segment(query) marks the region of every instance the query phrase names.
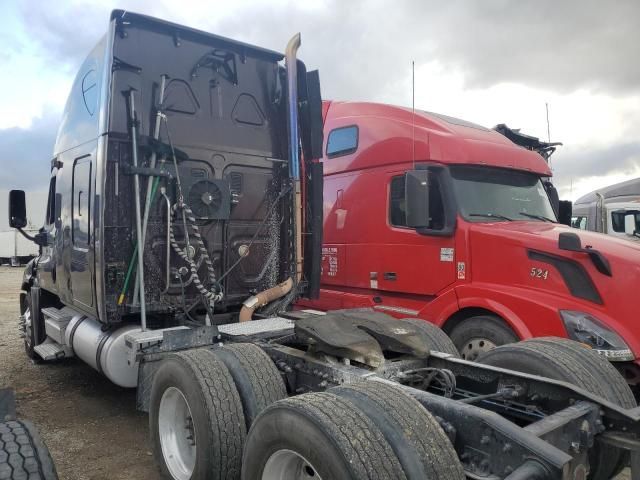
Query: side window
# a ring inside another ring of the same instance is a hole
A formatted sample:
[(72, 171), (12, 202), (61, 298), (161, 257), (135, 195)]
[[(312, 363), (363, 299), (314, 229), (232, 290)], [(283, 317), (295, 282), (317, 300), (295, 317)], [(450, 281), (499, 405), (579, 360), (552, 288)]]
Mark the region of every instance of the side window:
[(326, 154), (328, 158), (332, 158), (352, 153), (357, 150), (358, 142), (358, 126), (349, 126), (335, 129), (330, 132), (328, 137)]
[(625, 212), (612, 212), (612, 227), (614, 232), (621, 233), (625, 233)]
[(571, 226), (574, 228), (585, 230), (587, 229), (587, 217), (585, 216), (573, 216), (571, 220)]
[(391, 225), (401, 227), (406, 227), (405, 192), (405, 178), (404, 175), (401, 176), (392, 177), (390, 185), (389, 206), (389, 221)]
[[(405, 175), (391, 177), (389, 200), (389, 222), (392, 226), (401, 227), (407, 227), (405, 204)], [(445, 226), (445, 219), (443, 198), (441, 190), (440, 179), (434, 175), (430, 175), (429, 206), (430, 224), (428, 229), (437, 230), (442, 230)]]
[(89, 156), (79, 158), (74, 162), (73, 173), (73, 179), (72, 216), (73, 220), (72, 233), (72, 240), (74, 245), (79, 246), (86, 246), (89, 244), (90, 212), (91, 184), (91, 160)]
[(53, 176), (50, 181), (50, 186), (48, 195), (48, 199), (46, 212), (46, 216), (45, 220), (47, 225), (50, 225), (54, 223), (56, 218), (56, 214), (55, 201), (56, 197), (55, 193), (56, 183), (56, 178), (57, 177)]

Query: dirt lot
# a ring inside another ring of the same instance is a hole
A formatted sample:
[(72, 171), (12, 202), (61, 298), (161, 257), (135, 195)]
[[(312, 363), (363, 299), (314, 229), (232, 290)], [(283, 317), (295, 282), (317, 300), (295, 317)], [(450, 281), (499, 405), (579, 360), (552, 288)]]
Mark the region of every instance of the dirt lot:
[[(18, 402), (18, 415), (31, 420), (38, 426), (51, 451), (61, 480), (153, 480), (160, 477), (150, 452), (147, 417), (135, 410), (135, 391), (116, 387), (95, 371), (81, 362), (73, 359), (51, 364), (34, 365), (26, 357), (18, 329), (18, 297), (22, 272), (21, 268), (0, 267), (0, 385), (10, 385), (16, 389)], [(625, 472), (616, 480), (627, 480), (631, 477)]]
[(150, 480), (160, 478), (153, 461), (148, 443), (148, 428), (146, 415), (135, 411), (135, 391), (118, 388), (82, 362), (72, 359), (53, 364), (34, 365), (26, 357), (18, 329), (18, 297), (22, 272), (21, 268), (0, 267), (0, 385), (8, 385), (16, 388), (18, 403), (18, 415), (31, 420), (38, 426), (51, 451), (61, 480), (122, 480), (127, 479)]

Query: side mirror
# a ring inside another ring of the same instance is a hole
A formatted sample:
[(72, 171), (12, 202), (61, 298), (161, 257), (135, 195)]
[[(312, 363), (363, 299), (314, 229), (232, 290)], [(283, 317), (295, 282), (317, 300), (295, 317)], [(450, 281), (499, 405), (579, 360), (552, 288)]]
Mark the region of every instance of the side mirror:
[(558, 248), (562, 250), (585, 253), (589, 256), (594, 265), (599, 272), (608, 276), (612, 276), (612, 272), (610, 264), (606, 257), (600, 252), (589, 246), (585, 248), (582, 247), (580, 238), (576, 233), (568, 232), (563, 232), (559, 234), (558, 244)]
[(429, 170), (414, 170), (408, 171), (405, 175), (405, 203), (406, 221), (408, 227), (415, 228), (428, 228), (430, 224), (429, 211)]
[(570, 201), (563, 200), (558, 202), (558, 210), (557, 214), (559, 223), (564, 225), (571, 226), (572, 212), (572, 202)]
[(576, 233), (568, 232), (563, 232), (559, 234), (558, 244), (558, 248), (562, 250), (578, 252), (582, 252), (583, 250), (581, 243), (580, 237)]
[(627, 214), (625, 217), (625, 233), (628, 235), (633, 236), (636, 232), (636, 222), (635, 213), (630, 213), (632, 214)]
[(9, 193), (9, 226), (12, 228), (21, 229), (27, 226), (25, 192), (21, 190), (11, 190)]

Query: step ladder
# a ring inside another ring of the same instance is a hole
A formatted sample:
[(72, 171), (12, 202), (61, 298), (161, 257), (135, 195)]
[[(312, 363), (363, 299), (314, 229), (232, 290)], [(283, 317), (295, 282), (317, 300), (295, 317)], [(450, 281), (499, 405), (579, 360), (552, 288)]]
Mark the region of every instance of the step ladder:
[(74, 356), (72, 348), (66, 345), (65, 335), (66, 327), (74, 316), (78, 315), (78, 312), (68, 307), (60, 309), (53, 307), (48, 307), (41, 310), (44, 320), (45, 332), (47, 336), (46, 340), (41, 344), (34, 347), (34, 351), (45, 361), (52, 361)]

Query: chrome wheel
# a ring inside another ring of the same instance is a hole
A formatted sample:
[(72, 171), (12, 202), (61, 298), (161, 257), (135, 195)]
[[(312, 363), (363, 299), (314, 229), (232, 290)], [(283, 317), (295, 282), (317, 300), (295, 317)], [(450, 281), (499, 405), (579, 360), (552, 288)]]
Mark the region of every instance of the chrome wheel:
[(176, 480), (189, 480), (195, 468), (196, 458), (196, 437), (192, 414), (188, 403), (182, 392), (174, 387), (169, 387), (164, 392), (160, 402), (158, 420), (159, 437), (164, 461), (172, 477)]
[(24, 335), (25, 341), (28, 345), (32, 345), (31, 330), (31, 326), (32, 322), (31, 311), (29, 306), (27, 306), (22, 316), (21, 320), (21, 324)]
[(265, 465), (262, 475), (262, 480), (322, 480), (315, 467), (301, 455), (291, 450), (283, 449), (275, 452), (270, 456)]
[(497, 345), (491, 341), (485, 338), (473, 338), (466, 342), (460, 353), (463, 359), (471, 361), (475, 361), (481, 354), (489, 351), (494, 349)]

